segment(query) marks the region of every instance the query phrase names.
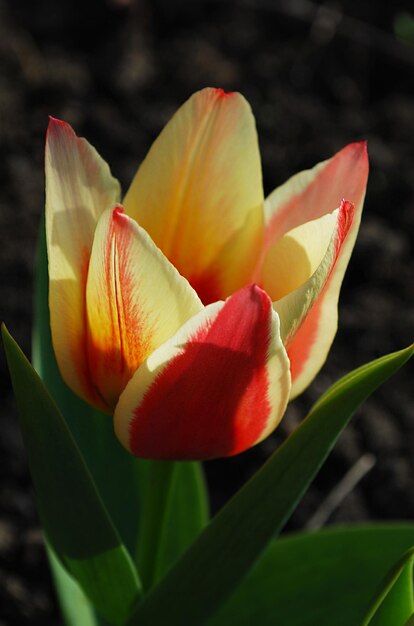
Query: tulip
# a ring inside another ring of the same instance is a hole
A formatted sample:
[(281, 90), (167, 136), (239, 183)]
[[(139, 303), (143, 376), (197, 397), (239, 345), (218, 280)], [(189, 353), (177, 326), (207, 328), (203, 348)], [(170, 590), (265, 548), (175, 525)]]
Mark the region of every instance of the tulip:
[(46, 225), (49, 268), (49, 302), (53, 345), (61, 375), (69, 387), (87, 402), (114, 417), (115, 432), (123, 445), (138, 457), (160, 459), (201, 459), (233, 455), (253, 446), (272, 432), (282, 418), (288, 401), (303, 391), (323, 365), (337, 329), (337, 305), (340, 288), (358, 230), (368, 174), (368, 161), (365, 143), (353, 143), (313, 169), (299, 173), (264, 199), (260, 157), (254, 118), (247, 102), (240, 94), (209, 88), (194, 94), (174, 115), (151, 147), (120, 205), (120, 186), (93, 147), (62, 121), (51, 118), (46, 139)]

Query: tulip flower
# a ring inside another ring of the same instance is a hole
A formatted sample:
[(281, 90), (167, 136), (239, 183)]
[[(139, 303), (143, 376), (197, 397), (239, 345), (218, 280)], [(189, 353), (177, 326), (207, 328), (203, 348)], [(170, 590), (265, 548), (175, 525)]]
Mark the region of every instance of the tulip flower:
[(67, 123), (51, 118), (46, 141), (46, 223), (49, 266), (49, 303), (53, 344), (59, 368), (67, 385), (87, 402), (114, 417), (115, 431), (122, 444), (138, 457), (160, 459), (203, 459), (236, 454), (261, 441), (279, 424), (288, 402), (310, 383), (324, 362), (336, 332), (338, 295), (359, 227), (368, 171), (366, 144), (351, 143), (329, 160), (295, 176), (264, 199), (261, 166), (254, 116), (242, 95), (209, 88), (194, 94), (174, 115), (154, 143), (121, 203), (119, 183), (112, 177), (108, 166), (86, 140), (78, 137)]

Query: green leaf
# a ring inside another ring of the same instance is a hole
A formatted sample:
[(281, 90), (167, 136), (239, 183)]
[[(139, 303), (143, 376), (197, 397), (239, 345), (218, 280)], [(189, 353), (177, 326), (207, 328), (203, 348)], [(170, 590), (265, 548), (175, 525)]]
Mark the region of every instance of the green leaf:
[(55, 554), (51, 546), (46, 545), (48, 558), (56, 590), (59, 600), (66, 626), (98, 626), (98, 619), (93, 610), (90, 603), (75, 580), (69, 574)]
[[(79, 447), (105, 505), (124, 543), (132, 555), (136, 554), (143, 495), (147, 489), (146, 482), (151, 479), (148, 472), (148, 463), (135, 458), (122, 447), (114, 435), (111, 418), (96, 411), (75, 395), (62, 380), (57, 365), (52, 345), (49, 320), (47, 256), (44, 225), (42, 225), (38, 247), (33, 340), (33, 363), (60, 409)], [(159, 551), (157, 570), (159, 574), (174, 561), (201, 530), (207, 521), (207, 495), (200, 464), (183, 462), (178, 470), (179, 478), (175, 480), (166, 521), (167, 529), (164, 533), (163, 549)]]
[(97, 614), (92, 605), (85, 595), (77, 582), (69, 573), (55, 554), (47, 539), (45, 541), (47, 554), (55, 586), (56, 591), (61, 608), (65, 626), (111, 626), (111, 624), (102, 617)]
[(17, 403), (20, 425), (35, 488), (39, 515), (49, 542), (70, 573), (77, 579), (85, 593), (104, 617), (113, 623), (122, 624), (140, 595), (140, 587), (135, 569), (117, 533), (95, 488), (93, 481), (76, 444), (63, 418), (39, 377), (3, 325), (2, 332), (7, 359)]
[(259, 471), (219, 513), (178, 562), (156, 586), (145, 597), (128, 622), (129, 626), (144, 626), (167, 623), (171, 626), (202, 626), (230, 595), (256, 562), (270, 541), (282, 528), (356, 409), (371, 393), (394, 373), (412, 356), (413, 346), (382, 358), (360, 368), (338, 383), (333, 391), (328, 391), (298, 428)]
[(207, 522), (208, 516), (207, 500), (203, 496), (206, 490), (199, 463), (182, 463), (163, 461), (148, 461), (147, 478), (143, 495), (143, 509), (144, 515), (141, 521), (137, 554), (137, 561), (144, 589), (149, 589), (160, 579), (165, 572), (196, 537)]
[(407, 619), (411, 617), (414, 611), (413, 594), (413, 570), (414, 548), (411, 548), (391, 569), (387, 574), (376, 592), (361, 626), (396, 626), (405, 624)]
[[(249, 626), (256, 623), (261, 626), (273, 626), (278, 623), (287, 626), (360, 626), (370, 598), (374, 595), (383, 576), (393, 565), (414, 541), (414, 525), (402, 524), (381, 525), (344, 528), (331, 528), (316, 532), (292, 534), (273, 542), (254, 568), (230, 599), (209, 622), (207, 626), (226, 626), (230, 624)], [(389, 626), (402, 626), (409, 612), (405, 613), (398, 610), (395, 615), (401, 617), (392, 622), (383, 622)]]

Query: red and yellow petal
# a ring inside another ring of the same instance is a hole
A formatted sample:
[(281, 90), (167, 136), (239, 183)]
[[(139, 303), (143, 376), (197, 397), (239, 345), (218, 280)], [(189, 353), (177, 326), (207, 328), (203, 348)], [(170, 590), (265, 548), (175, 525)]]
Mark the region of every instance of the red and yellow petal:
[(158, 137), (138, 171), (124, 200), (125, 209), (150, 235), (159, 248), (196, 289), (205, 304), (226, 297), (250, 281), (262, 245), (263, 231), (263, 197), (261, 163), (254, 117), (246, 100), (239, 93), (226, 93), (219, 89), (207, 88), (193, 95), (176, 113)]
[(290, 377), (289, 362), (279, 334), (279, 320), (266, 293), (257, 286), (253, 285), (241, 289), (224, 302), (218, 302), (208, 306), (180, 329), (176, 335), (155, 351), (137, 371), (122, 394), (115, 411), (115, 432), (124, 446), (136, 455), (145, 458), (170, 459), (204, 459), (237, 454), (260, 441), (274, 429), (283, 415), (290, 394)]
[[(298, 395), (311, 381), (325, 360), (336, 330), (337, 322), (337, 302), (340, 283), (342, 279), (344, 270), (342, 263), (344, 251), (355, 220), (355, 206), (344, 200), (339, 209), (332, 214), (336, 219), (335, 228), (326, 252), (319, 266), (309, 279), (298, 288), (280, 300), (273, 303), (274, 309), (278, 312), (281, 322), (281, 335), (290, 358), (292, 378), (292, 397)], [(340, 281), (334, 296), (332, 297), (332, 281)]]
[(173, 335), (189, 319), (201, 310), (203, 306), (196, 293), (158, 249), (144, 230), (123, 212), (123, 208), (118, 206), (105, 212), (100, 219), (96, 229), (89, 266), (86, 293), (88, 332), (87, 344), (89, 371), (95, 388), (108, 411), (112, 412), (122, 391), (136, 370), (151, 353)]
[[(311, 298), (312, 306), (306, 306), (307, 312), (291, 338), (288, 347), (288, 353), (291, 360), (292, 380), (292, 397), (296, 396), (306, 388), (321, 368), (326, 358), (337, 329), (337, 308), (340, 289), (356, 238), (360, 222), (368, 175), (368, 156), (365, 142), (349, 144), (329, 160), (321, 163), (311, 170), (299, 173), (273, 192), (265, 201), (266, 225), (265, 250), (269, 250), (284, 235), (302, 224), (322, 217), (338, 206), (344, 197), (354, 205), (352, 220), (343, 219), (343, 225), (348, 225), (346, 235), (337, 239), (338, 246), (334, 264), (329, 273), (322, 290), (317, 298)], [(284, 323), (281, 319), (282, 329)]]
[(120, 191), (119, 183), (112, 177), (108, 166), (89, 143), (85, 139), (77, 137), (69, 125), (51, 117), (47, 134), (45, 156), (46, 188), (46, 228), (49, 268), (49, 303), (53, 344), (60, 371), (68, 386), (87, 401), (100, 404), (88, 376), (86, 353), (85, 296), (86, 280), (94, 233), (98, 219), (105, 210), (119, 201)]
[(285, 234), (300, 225), (330, 213), (339, 206), (340, 202), (345, 198), (356, 206), (354, 229), (358, 227), (366, 186), (368, 174), (368, 158), (366, 142), (356, 142), (348, 145), (328, 160), (320, 163), (313, 168), (299, 173), (290, 178), (286, 183), (276, 189), (266, 198), (265, 205), (266, 233), (266, 250)]

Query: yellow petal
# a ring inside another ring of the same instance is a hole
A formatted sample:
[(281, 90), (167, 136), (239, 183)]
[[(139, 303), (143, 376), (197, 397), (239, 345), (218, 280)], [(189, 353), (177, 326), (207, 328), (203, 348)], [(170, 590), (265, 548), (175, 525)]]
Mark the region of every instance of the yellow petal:
[(172, 336), (188, 319), (203, 308), (202, 304), (196, 293), (156, 247), (146, 232), (124, 213), (120, 206), (105, 212), (100, 219), (96, 231), (90, 261), (86, 293), (88, 327), (88, 362), (93, 383), (109, 412), (113, 410), (120, 394), (133, 374), (150, 353)]
[(66, 383), (77, 393), (88, 401), (100, 404), (91, 386), (87, 369), (85, 322), (85, 292), (87, 271), (96, 223), (100, 215), (119, 200), (120, 190), (119, 183), (112, 177), (108, 166), (87, 141), (76, 136), (72, 128), (64, 122), (51, 118), (47, 134), (45, 156), (46, 186), (46, 226), (49, 269), (49, 303), (53, 344), (60, 371)]
[(125, 209), (150, 235), (156, 244), (196, 289), (204, 303), (226, 297), (250, 280), (262, 245), (263, 225), (263, 198), (261, 164), (254, 118), (246, 100), (239, 93), (225, 93), (220, 89), (207, 88), (193, 95), (176, 113), (158, 137), (138, 171), (124, 200)]

